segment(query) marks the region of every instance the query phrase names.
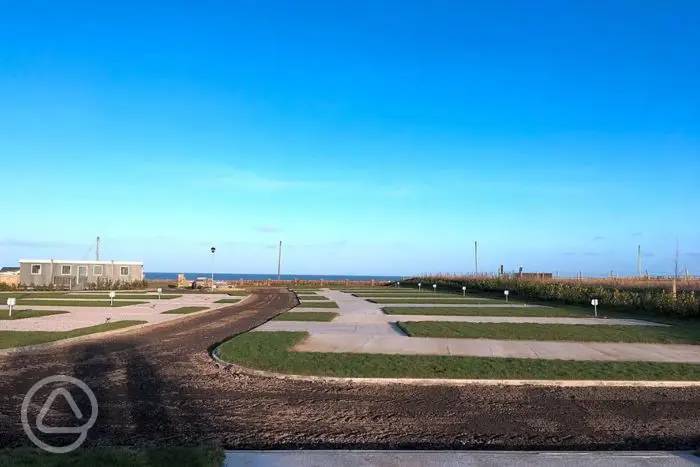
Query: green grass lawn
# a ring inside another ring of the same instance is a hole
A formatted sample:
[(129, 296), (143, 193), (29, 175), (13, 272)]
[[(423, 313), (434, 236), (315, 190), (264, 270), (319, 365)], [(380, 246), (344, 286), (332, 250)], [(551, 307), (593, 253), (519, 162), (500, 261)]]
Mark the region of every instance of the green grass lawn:
[[(80, 307), (78, 306), (93, 307), (110, 307), (110, 300), (54, 300), (46, 299), (48, 300), (26, 299), (17, 299), (17, 305), (40, 306), (73, 306)], [(136, 301), (120, 301), (115, 299), (113, 307), (117, 307), (141, 304), (147, 303), (148, 302)]]
[(437, 378), (526, 379), (573, 379), (636, 380), (700, 380), (700, 364), (640, 362), (606, 362), (445, 356), (301, 352), (293, 352), (288, 350), (309, 335), (304, 332), (249, 332), (236, 336), (223, 344), (216, 350), (220, 358), (246, 367), (290, 374), (354, 377)]
[(33, 310), (13, 310), (12, 316), (10, 318), (8, 310), (0, 310), (0, 320), (13, 320), (45, 316), (68, 313), (67, 311), (49, 310)]
[(416, 288), (415, 290), (390, 288), (374, 287), (376, 288), (356, 288), (358, 289), (350, 288), (346, 288), (340, 289), (341, 292), (353, 294), (356, 293), (378, 293), (376, 292), (385, 293), (405, 293), (413, 291), (418, 292)]
[(473, 298), (460, 298), (462, 297), (450, 298), (439, 297), (433, 298), (427, 297), (426, 299), (412, 298), (402, 298), (379, 298), (369, 299), (367, 300), (374, 303), (383, 304), (387, 303), (394, 304), (495, 304), (495, 301), (491, 299)]
[[(146, 300), (158, 300), (158, 294), (135, 294), (121, 293), (117, 292), (116, 295), (115, 300), (123, 299)], [(64, 296), (65, 298), (86, 299), (109, 299), (109, 293), (92, 293), (88, 294), (84, 293), (72, 293)], [(182, 295), (162, 293), (160, 298), (164, 300), (169, 299), (180, 298)]]
[(235, 290), (233, 291), (227, 291), (226, 294), (230, 296), (238, 296), (240, 297), (249, 295), (250, 292), (243, 290)]
[(285, 312), (275, 317), (274, 320), (285, 321), (320, 321), (327, 322), (331, 321), (338, 316), (338, 313), (332, 312)]
[(553, 324), (515, 323), (479, 323), (422, 321), (420, 322), (398, 322), (398, 326), (410, 336), (415, 337), (481, 338), (492, 339), (554, 341), (603, 342), (686, 344), (700, 344), (700, 325), (682, 326), (652, 326)]
[(308, 308), (338, 308), (338, 306), (336, 302), (329, 301), (323, 302), (310, 302), (306, 301), (308, 302), (302, 302), (299, 306), (299, 307)]
[(187, 314), (205, 310), (209, 308), (207, 307), (201, 307), (192, 306), (188, 307), (182, 307), (166, 311), (161, 314)]
[(214, 303), (237, 303), (241, 301), (241, 299), (221, 299), (219, 300), (218, 300)]
[(583, 308), (567, 307), (553, 307), (549, 308), (532, 306), (525, 307), (434, 307), (427, 305), (423, 307), (386, 307), (382, 309), (386, 314), (395, 315), (435, 315), (458, 316), (504, 316), (527, 317), (593, 317), (592, 310)]
[(77, 329), (69, 331), (56, 331), (52, 332), (42, 331), (0, 331), (0, 349), (40, 344), (69, 338), (119, 329), (145, 323), (145, 321), (139, 321), (123, 320), (92, 326)]
[(56, 298), (65, 297), (67, 294), (67, 292), (35, 292), (19, 291), (14, 292), (0, 292), (0, 299), (4, 299), (12, 297), (19, 299), (22, 298), (29, 298), (33, 297), (42, 298)]
[(327, 297), (318, 295), (311, 296), (305, 295), (299, 295), (298, 298), (302, 301), (307, 300), (316, 301), (320, 301), (329, 300)]
[[(462, 295), (442, 293), (361, 293), (355, 293), (351, 295), (361, 298), (462, 298)], [(468, 295), (466, 298), (471, 298)], [(479, 298), (477, 297), (471, 297), (472, 298)]]
[(116, 467), (220, 467), (224, 459), (224, 453), (220, 448), (212, 447), (164, 447), (142, 448), (110, 447), (88, 448), (82, 447), (69, 453), (57, 455), (31, 448), (0, 449), (0, 465), (8, 467), (91, 467), (95, 466)]

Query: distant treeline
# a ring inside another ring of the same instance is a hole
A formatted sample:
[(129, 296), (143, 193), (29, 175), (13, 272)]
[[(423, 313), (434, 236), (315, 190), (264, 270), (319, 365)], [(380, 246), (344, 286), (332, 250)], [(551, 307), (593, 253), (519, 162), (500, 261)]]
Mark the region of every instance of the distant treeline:
[(669, 288), (667, 283), (659, 284), (649, 283), (645, 284), (640, 281), (619, 281), (555, 280), (532, 280), (513, 278), (478, 276), (424, 276), (402, 281), (402, 284), (416, 284), (421, 281), (425, 285), (436, 283), (440, 289), (447, 289), (461, 292), (464, 285), (468, 290), (502, 294), (503, 290), (510, 290), (511, 297), (590, 306), (591, 298), (597, 298), (602, 306), (621, 308), (632, 310), (645, 310), (673, 316), (686, 317), (700, 317), (700, 300), (694, 287), (686, 283), (683, 288), (679, 287), (675, 295)]

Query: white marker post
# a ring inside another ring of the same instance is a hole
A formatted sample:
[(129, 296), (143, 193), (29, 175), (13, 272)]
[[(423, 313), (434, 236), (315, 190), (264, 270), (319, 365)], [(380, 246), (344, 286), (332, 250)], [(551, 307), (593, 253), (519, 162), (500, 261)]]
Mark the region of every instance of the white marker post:
[(462, 289), (463, 292), (463, 296), (466, 296), (466, 286), (463, 286)]
[(109, 294), (110, 302), (110, 306), (113, 306), (114, 299), (116, 295), (116, 292), (114, 291), (110, 291)]
[(420, 293), (421, 291), (421, 289), (422, 283), (419, 282), (417, 285), (418, 285), (418, 289)]
[(6, 301), (8, 308), (8, 312), (10, 319), (12, 316), (12, 312), (13, 308), (16, 304), (16, 298), (7, 298), (7, 303)]
[(504, 293), (506, 302), (508, 302), (509, 292), (509, 290), (504, 290)]
[(597, 299), (592, 299), (591, 301), (591, 305), (594, 306), (594, 317), (597, 318), (597, 307), (599, 303), (599, 300)]
[(433, 284), (432, 286), (434, 291), (435, 294), (436, 292), (437, 284)]
[(163, 288), (157, 288), (158, 297), (159, 301), (161, 299), (162, 289)]

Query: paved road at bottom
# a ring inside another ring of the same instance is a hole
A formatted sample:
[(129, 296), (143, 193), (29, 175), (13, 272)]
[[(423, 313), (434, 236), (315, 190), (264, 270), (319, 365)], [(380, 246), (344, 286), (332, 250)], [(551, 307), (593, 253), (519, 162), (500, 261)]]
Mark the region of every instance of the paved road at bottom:
[(613, 451), (595, 452), (467, 451), (349, 451), (345, 450), (333, 451), (322, 450), (316, 451), (300, 450), (302, 451), (227, 451), (224, 467), (235, 467), (243, 465), (250, 467), (304, 467), (308, 466), (367, 467), (380, 465), (384, 467), (432, 467), (471, 466), (488, 467), (492, 466), (575, 467), (603, 466), (628, 467), (648, 466), (653, 467), (672, 467), (697, 466), (700, 462), (700, 458), (689, 452), (617, 452)]
[[(259, 290), (246, 303), (126, 333), (0, 356), (0, 448), (30, 444), (20, 424), (20, 407), (25, 393), (40, 378), (61, 373), (82, 379), (94, 390), (100, 407), (97, 422), (88, 434), (86, 445), (186, 445), (213, 442), (230, 449), (306, 448), (429, 449), (693, 449), (700, 445), (700, 388), (578, 388), (385, 385), (313, 382), (253, 376), (214, 364), (207, 350), (233, 335), (250, 329), (297, 304), (292, 293), (278, 289)], [(45, 421), (50, 426), (66, 425), (71, 409), (65, 405)], [(88, 398), (73, 394), (84, 413), (89, 413)], [(75, 435), (50, 435), (72, 441)]]

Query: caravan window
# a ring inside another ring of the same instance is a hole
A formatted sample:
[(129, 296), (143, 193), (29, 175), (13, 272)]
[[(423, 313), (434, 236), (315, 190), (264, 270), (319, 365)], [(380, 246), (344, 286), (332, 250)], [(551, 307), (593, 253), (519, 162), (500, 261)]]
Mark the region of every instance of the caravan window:
[(40, 275), (41, 273), (41, 265), (39, 264), (32, 264), (31, 267), (31, 274), (36, 275)]
[(71, 265), (62, 265), (61, 268), (61, 275), (70, 275), (71, 273), (71, 269), (72, 269)]
[(93, 275), (96, 276), (101, 276), (103, 273), (103, 266), (101, 265), (94, 265), (93, 268)]
[(129, 274), (129, 267), (125, 266), (121, 266), (120, 269), (120, 275), (123, 276), (128, 276)]

